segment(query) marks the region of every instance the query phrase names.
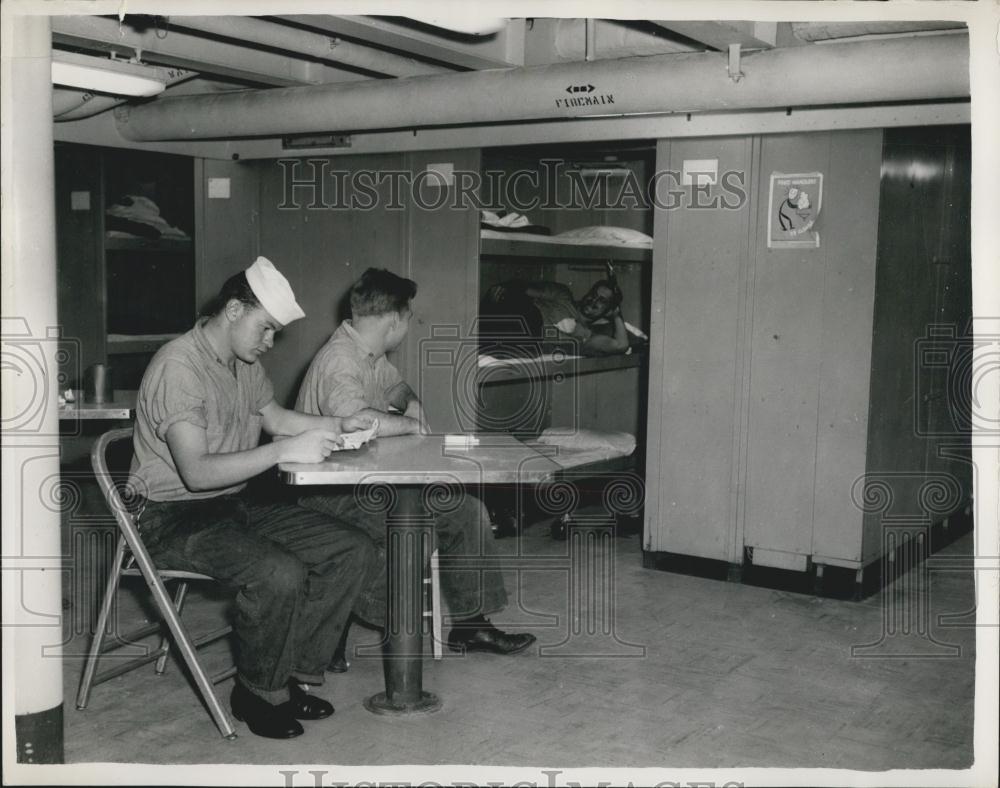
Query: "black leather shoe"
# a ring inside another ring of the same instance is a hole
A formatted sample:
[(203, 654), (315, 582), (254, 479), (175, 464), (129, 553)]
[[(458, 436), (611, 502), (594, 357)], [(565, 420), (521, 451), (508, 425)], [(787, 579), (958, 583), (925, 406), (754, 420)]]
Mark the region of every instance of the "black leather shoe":
[(317, 720), (326, 718), (334, 714), (334, 707), (327, 701), (307, 693), (295, 679), (289, 681), (290, 699), (289, 703), (293, 716), (300, 720)]
[(470, 652), (487, 652), (504, 655), (516, 654), (528, 648), (537, 639), (534, 635), (527, 633), (508, 634), (497, 629), (487, 621), (476, 626), (458, 626), (452, 629), (448, 638), (448, 645), (451, 650), (457, 652), (465, 651)]
[(246, 723), (251, 732), (262, 737), (277, 739), (285, 739), (297, 737), (305, 731), (293, 715), (291, 704), (287, 702), (275, 705), (268, 702), (251, 692), (237, 680), (231, 695), (231, 705), (233, 716), (238, 720)]

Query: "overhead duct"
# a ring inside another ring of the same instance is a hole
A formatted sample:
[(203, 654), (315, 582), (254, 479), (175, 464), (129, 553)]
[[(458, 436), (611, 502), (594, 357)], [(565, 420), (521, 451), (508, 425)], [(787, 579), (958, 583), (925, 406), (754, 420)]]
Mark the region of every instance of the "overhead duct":
[[(53, 115), (57, 117), (61, 114), (77, 108), (83, 105), (91, 94), (84, 90), (65, 88), (54, 86), (52, 92)], [(116, 98), (115, 105), (122, 102)]]
[(55, 122), (60, 122), (83, 119), (124, 104), (128, 100), (118, 96), (103, 95), (87, 91), (53, 88), (53, 114)]
[(167, 98), (115, 111), (120, 134), (135, 141), (279, 136), (306, 133), (651, 114), (956, 98), (969, 96), (968, 38), (955, 35), (766, 50), (746, 55), (742, 61), (743, 78), (736, 82), (728, 76), (728, 57), (721, 53), (662, 55), (402, 79), (257, 90), (218, 95)]
[(964, 30), (966, 26), (963, 22), (944, 21), (868, 21), (866, 22), (812, 22), (792, 23), (793, 34), (800, 40), (810, 42), (822, 42), (839, 39), (873, 36), (912, 35), (918, 33), (934, 33), (948, 31)]

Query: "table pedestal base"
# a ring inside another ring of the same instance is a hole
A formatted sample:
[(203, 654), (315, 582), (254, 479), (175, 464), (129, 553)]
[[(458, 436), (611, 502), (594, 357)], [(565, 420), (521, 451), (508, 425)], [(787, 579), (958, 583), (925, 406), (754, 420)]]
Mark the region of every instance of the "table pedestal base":
[(396, 505), (387, 520), (387, 604), (385, 652), (385, 690), (366, 699), (363, 704), (371, 713), (402, 716), (434, 712), (441, 708), (441, 702), (435, 693), (424, 691), (422, 686), (424, 567), (430, 556), (434, 520), (424, 507), (421, 485), (396, 485)]
[(386, 692), (380, 692), (365, 699), (364, 704), (365, 708), (373, 713), (383, 715), (399, 715), (426, 714), (438, 711), (442, 705), (440, 699), (433, 693), (426, 691), (421, 691), (419, 698), (415, 701), (411, 702), (390, 699)]

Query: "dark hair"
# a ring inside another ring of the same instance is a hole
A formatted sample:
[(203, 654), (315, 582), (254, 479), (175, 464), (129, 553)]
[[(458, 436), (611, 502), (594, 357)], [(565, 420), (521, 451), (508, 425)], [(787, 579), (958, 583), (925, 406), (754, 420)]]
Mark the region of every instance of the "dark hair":
[(223, 311), (230, 300), (235, 299), (249, 307), (256, 307), (261, 304), (250, 287), (245, 272), (241, 271), (226, 280), (220, 290), (201, 310), (201, 317), (212, 317), (219, 314)]
[(353, 285), (350, 291), (350, 301), (353, 318), (368, 316), (377, 316), (393, 312), (403, 312), (417, 293), (417, 284), (412, 280), (401, 277), (385, 269), (369, 268)]
[(606, 279), (602, 279), (594, 283), (590, 290), (593, 291), (600, 287), (611, 291), (613, 298), (612, 309), (620, 305), (623, 299), (623, 295), (616, 282), (612, 282)]

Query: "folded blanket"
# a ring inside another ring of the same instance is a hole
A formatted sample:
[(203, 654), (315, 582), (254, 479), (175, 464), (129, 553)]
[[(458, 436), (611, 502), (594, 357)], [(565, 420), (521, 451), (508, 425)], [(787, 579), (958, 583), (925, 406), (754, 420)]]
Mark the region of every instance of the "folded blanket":
[(164, 237), (169, 238), (185, 239), (189, 237), (185, 232), (171, 225), (163, 219), (155, 202), (143, 196), (125, 195), (114, 205), (107, 208), (107, 229), (127, 232), (141, 237), (154, 238)]
[(551, 453), (545, 452), (550, 459), (565, 470), (570, 470), (595, 463), (630, 456), (635, 449), (635, 437), (629, 433), (581, 429), (559, 428), (550, 428), (543, 431), (537, 440), (537, 445), (550, 448)]
[(611, 456), (627, 456), (635, 450), (636, 442), (635, 436), (626, 432), (605, 431), (565, 427), (552, 427), (543, 431), (536, 442), (545, 445), (557, 446), (563, 449), (573, 451), (597, 452)]
[(551, 229), (545, 226), (531, 224), (527, 217), (521, 214), (514, 212), (499, 214), (484, 209), (481, 213), (481, 229), (485, 229), (505, 233), (526, 233), (536, 235), (550, 235)]

